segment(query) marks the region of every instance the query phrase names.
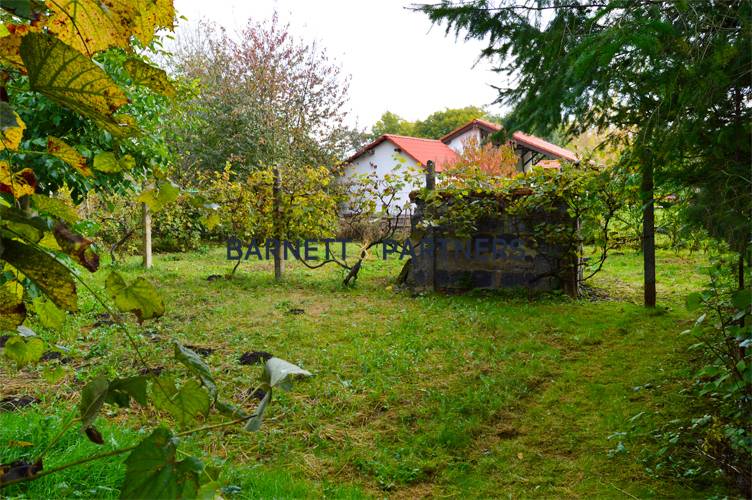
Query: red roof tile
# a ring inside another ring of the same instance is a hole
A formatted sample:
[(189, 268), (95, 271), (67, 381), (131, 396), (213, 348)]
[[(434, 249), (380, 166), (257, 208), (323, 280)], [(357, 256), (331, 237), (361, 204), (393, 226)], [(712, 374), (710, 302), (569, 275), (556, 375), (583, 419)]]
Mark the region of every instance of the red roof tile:
[(482, 119), (475, 119), (459, 127), (440, 138), (441, 141), (446, 143), (470, 129), (476, 126), (484, 129), (490, 133), (494, 133), (499, 131), (503, 128), (501, 125)]
[(345, 161), (350, 163), (359, 157), (364, 153), (385, 141), (390, 141), (405, 154), (413, 159), (421, 165), (425, 165), (430, 160), (434, 161), (437, 171), (441, 171), (442, 167), (446, 164), (459, 158), (456, 152), (439, 140), (410, 137), (391, 134), (385, 134), (361, 149)]
[(518, 131), (513, 134), (512, 138), (515, 142), (531, 149), (557, 158), (561, 158), (573, 162), (578, 162), (579, 160), (573, 152), (555, 145), (535, 136), (522, 133)]

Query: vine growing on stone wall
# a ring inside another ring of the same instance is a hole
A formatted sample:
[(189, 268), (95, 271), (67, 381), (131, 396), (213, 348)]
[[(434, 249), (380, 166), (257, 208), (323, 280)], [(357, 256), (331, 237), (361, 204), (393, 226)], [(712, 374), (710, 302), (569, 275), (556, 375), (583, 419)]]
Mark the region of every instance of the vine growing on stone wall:
[[(579, 166), (564, 164), (561, 169), (536, 168), (531, 172), (510, 178), (490, 175), (477, 168), (454, 170), (433, 190), (424, 189), (418, 194), (424, 206), (423, 229), (436, 228), (450, 228), (453, 234), (462, 238), (469, 238), (476, 232), (484, 219), (489, 219), (505, 214), (526, 222), (536, 244), (560, 248), (561, 253), (552, 257), (558, 260), (557, 277), (575, 274), (578, 287), (600, 271), (613, 245), (613, 223), (615, 215), (622, 204), (623, 192), (620, 187), (619, 172), (614, 169), (589, 165)], [(540, 279), (546, 276), (538, 276), (533, 279)]]

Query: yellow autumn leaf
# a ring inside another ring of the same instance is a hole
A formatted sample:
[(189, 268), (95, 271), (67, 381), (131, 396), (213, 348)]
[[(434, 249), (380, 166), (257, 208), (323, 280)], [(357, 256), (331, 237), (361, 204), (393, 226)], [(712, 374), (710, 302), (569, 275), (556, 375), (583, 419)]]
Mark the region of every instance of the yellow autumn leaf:
[(92, 119), (99, 125), (114, 135), (122, 136), (131, 133), (131, 127), (115, 115), (118, 109), (129, 101), (124, 93), (110, 77), (90, 59), (54, 37), (44, 33), (29, 33), (23, 39), (20, 52), (28, 71), (30, 88), (40, 93), (73, 111)]
[(22, 38), (31, 31), (28, 25), (5, 24), (5, 27), (8, 32), (7, 35), (0, 37), (0, 61), (3, 65), (10, 66), (21, 71), (23, 73), (27, 72), (20, 55), (20, 49)]
[(165, 71), (156, 67), (150, 65), (138, 59), (129, 59), (124, 63), (124, 67), (133, 80), (135, 84), (144, 86), (164, 96), (173, 97), (176, 92)]
[(147, 45), (152, 41), (155, 31), (162, 29), (172, 30), (174, 27), (175, 9), (172, 0), (133, 0), (134, 7), (139, 14), (134, 21), (134, 28), (133, 33), (143, 45)]
[(46, 2), (52, 13), (46, 24), (50, 32), (68, 45), (74, 48), (83, 54), (89, 56), (112, 47), (129, 48), (130, 44), (129, 40), (135, 26), (135, 19), (138, 15), (133, 2), (126, 0), (109, 0), (105, 3), (97, 0), (56, 0)]
[(25, 124), (17, 113), (11, 111), (7, 114), (3, 114), (0, 120), (0, 128), (2, 131), (2, 137), (0, 137), (0, 151), (7, 149), (13, 151), (17, 151), (23, 137), (23, 133), (26, 128)]
[(35, 192), (36, 184), (36, 178), (33, 172), (30, 168), (26, 168), (18, 172), (14, 173), (11, 171), (10, 166), (7, 161), (0, 161), (0, 192), (4, 192), (12, 194), (16, 199), (26, 195), (31, 195)]
[(71, 146), (60, 139), (55, 137), (49, 136), (48, 139), (47, 149), (50, 154), (60, 159), (74, 168), (84, 176), (91, 176), (92, 172), (87, 163), (86, 158)]

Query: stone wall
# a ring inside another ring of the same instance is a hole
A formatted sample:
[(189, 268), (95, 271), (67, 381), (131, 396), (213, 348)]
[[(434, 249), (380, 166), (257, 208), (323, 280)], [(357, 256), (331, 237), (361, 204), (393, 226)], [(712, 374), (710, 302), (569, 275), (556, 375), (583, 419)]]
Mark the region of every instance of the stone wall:
[(450, 227), (439, 227), (429, 230), (421, 229), (420, 224), (423, 219), (424, 207), (420, 200), (416, 198), (416, 208), (411, 221), (411, 242), (415, 248), (414, 256), (403, 274), (404, 283), (414, 290), (460, 291), (479, 288), (484, 289), (522, 288), (539, 291), (561, 290), (575, 297), (577, 293), (577, 273), (579, 268), (574, 257), (567, 250), (547, 243), (534, 235), (531, 228), (540, 223), (575, 225), (576, 221), (570, 218), (563, 209), (554, 213), (534, 213), (524, 218), (505, 214), (504, 201), (499, 200), (498, 216), (479, 221), (477, 232), (469, 237), (458, 237)]

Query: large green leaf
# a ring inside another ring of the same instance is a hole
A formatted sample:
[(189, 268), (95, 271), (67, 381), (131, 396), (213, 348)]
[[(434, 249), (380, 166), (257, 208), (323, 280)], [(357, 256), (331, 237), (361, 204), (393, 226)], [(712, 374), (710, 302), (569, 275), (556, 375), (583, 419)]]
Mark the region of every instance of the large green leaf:
[(165, 313), (164, 304), (161, 297), (155, 288), (149, 282), (142, 278), (136, 279), (132, 284), (128, 285), (122, 276), (118, 272), (112, 271), (105, 281), (105, 286), (108, 293), (111, 296), (119, 310), (123, 312), (132, 312), (138, 317), (139, 321), (160, 317)]
[(168, 499), (195, 498), (199, 488), (199, 475), (203, 470), (203, 464), (197, 459), (191, 456), (180, 462), (176, 462), (177, 440), (167, 429), (158, 428), (148, 437), (141, 442), (131, 453), (126, 461), (126, 473), (121, 493), (121, 499)]
[(124, 63), (124, 67), (133, 80), (134, 84), (141, 85), (146, 87), (158, 93), (172, 98), (176, 92), (165, 71), (159, 68), (150, 65), (139, 59), (129, 59)]
[(251, 416), (244, 410), (236, 405), (235, 404), (218, 400), (215, 403), (215, 407), (219, 413), (233, 419), (243, 419)]
[(108, 131), (116, 135), (126, 135), (131, 132), (128, 123), (116, 118), (113, 113), (129, 101), (123, 92), (108, 75), (91, 60), (56, 38), (45, 33), (29, 33), (23, 38), (19, 52), (28, 71), (30, 87), (58, 103), (93, 120)]
[(171, 414), (181, 427), (185, 427), (192, 423), (200, 416), (208, 413), (210, 405), (210, 399), (206, 390), (195, 380), (188, 380), (178, 390), (173, 379), (167, 376), (163, 376), (154, 380), (152, 387), (152, 398), (156, 407)]
[(104, 152), (96, 155), (94, 158), (93, 166), (95, 170), (108, 173), (112, 173), (130, 170), (135, 166), (135, 161), (131, 155), (125, 155), (121, 158), (119, 160), (113, 152)]
[(179, 188), (170, 181), (160, 181), (156, 187), (144, 191), (137, 197), (137, 201), (144, 203), (149, 206), (152, 211), (156, 212), (178, 199), (180, 192)]
[(291, 387), (292, 380), (297, 377), (311, 377), (311, 373), (293, 364), (279, 358), (273, 357), (265, 362), (263, 378), (265, 383), (261, 387), (266, 391), (263, 398), (254, 412), (254, 416), (247, 421), (245, 429), (252, 432), (258, 431), (262, 424), (264, 413), (268, 405), (271, 400), (274, 386), (287, 390)]
[(25, 338), (21, 336), (14, 336), (7, 340), (3, 349), (5, 357), (15, 362), (19, 368), (38, 361), (44, 353), (45, 346), (43, 341), (36, 337)]
[(265, 362), (263, 379), (272, 387), (279, 387), (288, 391), (291, 386), (292, 379), (299, 377), (311, 377), (311, 373), (293, 364), (279, 358), (273, 357)]
[(201, 358), (198, 354), (175, 341), (175, 358), (183, 364), (195, 375), (199, 378), (208, 391), (212, 400), (214, 400), (217, 393), (216, 384), (211, 374), (210, 368)]
[(35, 248), (13, 240), (2, 239), (1, 243), (4, 248), (1, 258), (20, 271), (40, 288), (56, 305), (68, 311), (74, 312), (78, 310), (76, 290), (72, 275), (68, 269), (54, 258), (48, 254)]
[(59, 331), (61, 330), (65, 320), (65, 312), (61, 310), (50, 301), (43, 297), (35, 297), (33, 301), (34, 310), (43, 326), (50, 329)]
[(79, 405), (79, 409), (81, 421), (84, 428), (92, 424), (104, 403), (108, 392), (109, 384), (106, 378), (102, 377), (97, 377), (86, 385), (81, 392), (81, 399)]
[(0, 207), (0, 228), (6, 228), (6, 235), (15, 238), (21, 238), (27, 241), (37, 243), (42, 239), (48, 227), (45, 221), (38, 217), (30, 217), (21, 210), (15, 207)]
[(49, 196), (35, 194), (31, 196), (32, 207), (38, 212), (55, 218), (71, 224), (76, 223), (79, 219), (74, 208), (61, 199), (49, 197)]
[(12, 331), (26, 319), (26, 308), (23, 299), (23, 288), (21, 284), (16, 281), (10, 281), (0, 285), (0, 332), (5, 330)]
[(110, 382), (108, 392), (106, 399), (106, 403), (116, 404), (122, 407), (129, 407), (131, 397), (142, 405), (147, 405), (147, 382), (148, 378), (144, 376), (135, 376), (121, 379), (116, 379)]

